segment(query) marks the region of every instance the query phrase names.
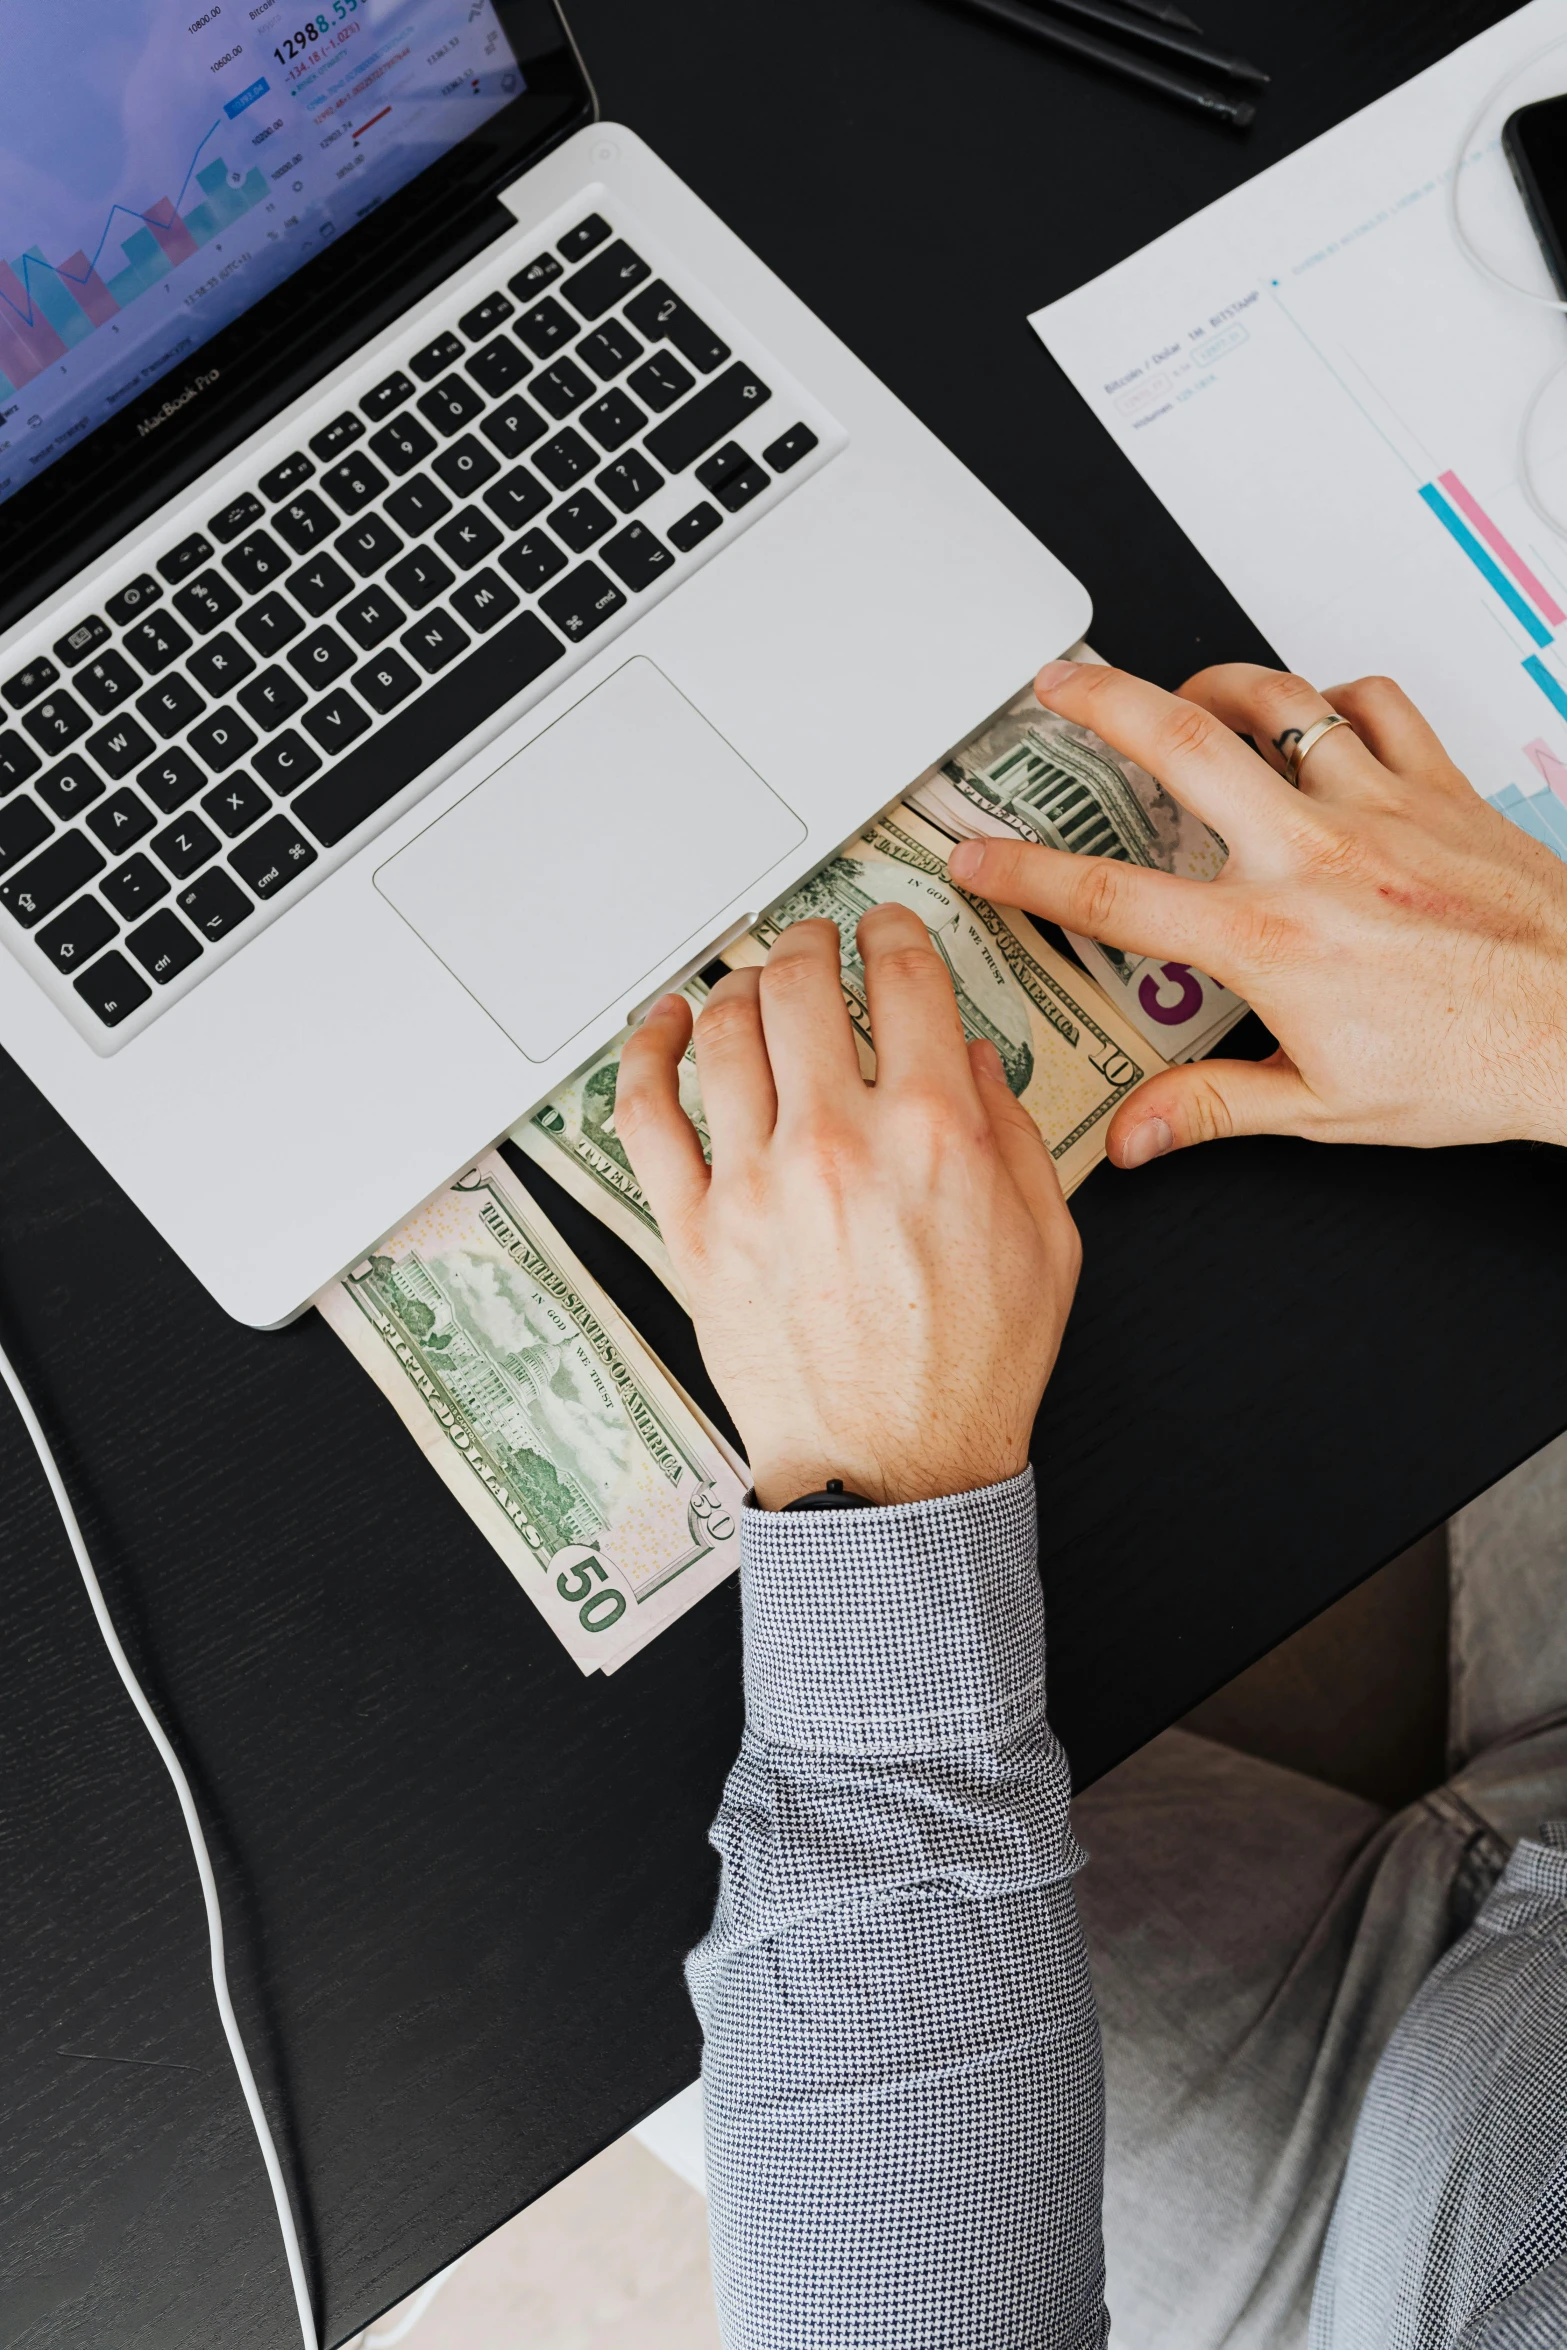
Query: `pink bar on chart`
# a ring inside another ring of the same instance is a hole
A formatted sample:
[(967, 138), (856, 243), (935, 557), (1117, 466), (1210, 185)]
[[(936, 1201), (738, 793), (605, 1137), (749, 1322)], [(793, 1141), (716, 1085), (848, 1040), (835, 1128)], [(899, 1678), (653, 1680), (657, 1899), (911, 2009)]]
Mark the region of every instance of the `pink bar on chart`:
[(96, 270), (91, 267), (84, 251), (79, 250), (58, 266), (58, 274), (94, 326), (102, 326), (119, 313), (119, 306)]
[(59, 335), (32, 301), (16, 271), (8, 263), (0, 262), (0, 366), (18, 389), (65, 355), (65, 346)]
[(1453, 472), (1449, 471), (1439, 476), (1440, 484), (1517, 582), (1534, 601), (1541, 614), (1555, 627), (1567, 622), (1567, 614), (1551, 596), (1533, 572)]
[(1528, 758), (1551, 791), (1563, 805), (1567, 807), (1567, 766), (1546, 742), (1538, 738), (1524, 745), (1524, 755)]
[(174, 266), (187, 259), (198, 250), (195, 240), (174, 207), (172, 200), (165, 197), (146, 210), (143, 217), (160, 247)]

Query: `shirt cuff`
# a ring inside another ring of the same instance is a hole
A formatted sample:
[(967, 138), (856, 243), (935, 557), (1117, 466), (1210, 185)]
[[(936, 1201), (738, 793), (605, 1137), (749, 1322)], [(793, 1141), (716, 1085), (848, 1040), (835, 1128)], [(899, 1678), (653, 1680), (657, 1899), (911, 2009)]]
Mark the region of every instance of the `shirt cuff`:
[(905, 1505), (826, 1512), (770, 1512), (747, 1506), (741, 1524), (747, 1720), (753, 1734), (790, 1747), (840, 1754), (956, 1753), (1006, 1742), (1043, 1717), (1044, 1641), (1034, 1475), (1031, 1466), (1014, 1479), (977, 1491)]

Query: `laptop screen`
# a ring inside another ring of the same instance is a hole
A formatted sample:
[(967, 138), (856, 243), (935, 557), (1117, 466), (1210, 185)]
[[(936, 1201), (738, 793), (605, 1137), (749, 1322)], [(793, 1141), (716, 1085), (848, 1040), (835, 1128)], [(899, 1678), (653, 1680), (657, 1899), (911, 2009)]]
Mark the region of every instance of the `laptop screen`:
[[(523, 92), (527, 81), (493, 0), (100, 0), (71, 0), (67, 9), (0, 0), (0, 503), (20, 491), (175, 368), (179, 398), (200, 387), (200, 348)], [(142, 432), (166, 421), (156, 402)]]

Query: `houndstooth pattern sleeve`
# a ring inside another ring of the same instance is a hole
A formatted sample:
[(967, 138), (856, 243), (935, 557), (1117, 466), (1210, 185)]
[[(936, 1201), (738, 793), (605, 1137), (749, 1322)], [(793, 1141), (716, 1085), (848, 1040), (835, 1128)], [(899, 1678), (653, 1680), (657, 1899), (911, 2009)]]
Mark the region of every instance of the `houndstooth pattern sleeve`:
[(1068, 1767), (1045, 1719), (1043, 1614), (1032, 1472), (993, 1489), (916, 1505), (826, 1514), (745, 1512), (742, 1565), (748, 1725), (712, 1836), (724, 1864), (716, 1918), (686, 1970), (705, 2038), (703, 2070), (714, 2275), (725, 2350), (1091, 2350), (1107, 2338), (1102, 2247), (1103, 2085), (1098, 2033), (1071, 1880), (1082, 1859), (1070, 1835)]

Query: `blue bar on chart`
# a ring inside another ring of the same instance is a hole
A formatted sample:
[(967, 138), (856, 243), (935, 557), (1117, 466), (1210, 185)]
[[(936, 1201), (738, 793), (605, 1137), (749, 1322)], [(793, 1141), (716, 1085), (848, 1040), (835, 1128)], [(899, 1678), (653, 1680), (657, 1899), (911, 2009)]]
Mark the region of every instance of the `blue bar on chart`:
[(1490, 555), (1433, 483), (1428, 483), (1420, 489), (1419, 495), (1498, 596), (1538, 646), (1545, 647), (1553, 642), (1552, 632)]
[(239, 187), (231, 186), (227, 163), (219, 157), (195, 176), (204, 198), (183, 216), (185, 224), (197, 245), (203, 245), (240, 218), (262, 200), (267, 191), (267, 180), (259, 169), (252, 167)]

